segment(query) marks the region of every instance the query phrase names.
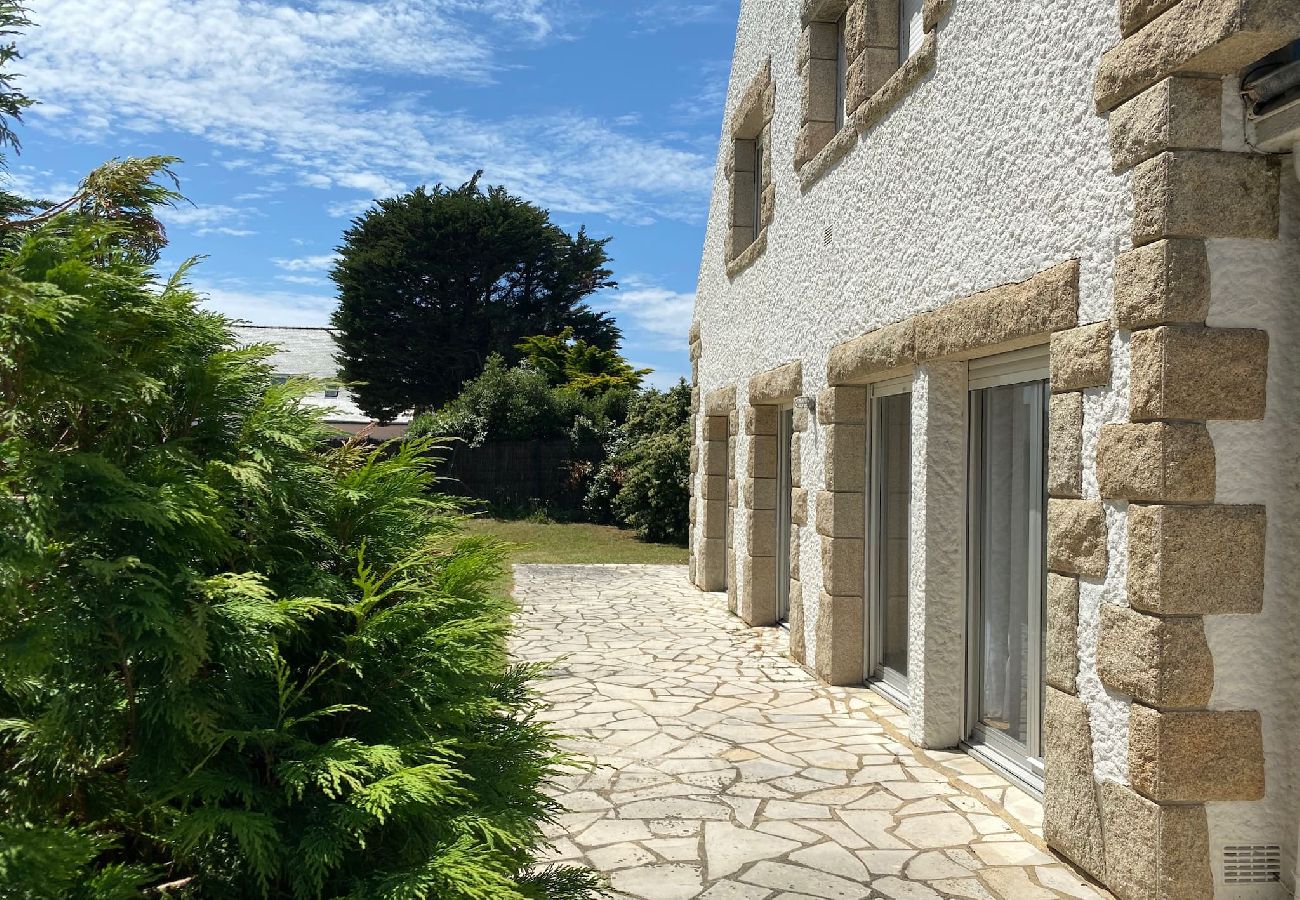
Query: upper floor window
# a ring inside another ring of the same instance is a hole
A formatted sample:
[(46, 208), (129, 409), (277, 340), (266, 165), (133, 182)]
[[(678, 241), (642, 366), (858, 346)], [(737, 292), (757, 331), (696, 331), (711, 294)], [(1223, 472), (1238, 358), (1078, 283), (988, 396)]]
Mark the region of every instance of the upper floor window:
[(898, 40), (900, 65), (921, 49), (925, 37), (924, 16), (925, 0), (899, 0), (899, 33)]
[(729, 276), (733, 276), (753, 262), (765, 247), (767, 228), (773, 217), (775, 194), (771, 177), (771, 123), (776, 101), (769, 60), (746, 90), (729, 124), (732, 150), (726, 166), (730, 198), (730, 227), (727, 239), (727, 267)]
[(803, 82), (800, 129), (795, 143), (794, 164), (805, 191), (857, 143), (857, 136), (871, 128), (935, 67), (938, 25), (951, 9), (953, 0), (803, 0), (802, 17), (803, 28), (797, 65)]

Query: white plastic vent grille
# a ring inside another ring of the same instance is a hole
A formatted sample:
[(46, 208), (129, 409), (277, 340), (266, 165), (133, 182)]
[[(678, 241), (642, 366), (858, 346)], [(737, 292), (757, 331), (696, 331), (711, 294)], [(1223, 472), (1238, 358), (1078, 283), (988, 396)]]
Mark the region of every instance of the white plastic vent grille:
[(1224, 880), (1226, 884), (1255, 884), (1280, 882), (1281, 876), (1281, 848), (1277, 845), (1246, 845), (1224, 847)]
[(833, 243), (834, 237), (833, 227), (828, 225), (824, 229), (822, 237), (823, 245), (825, 246), (829, 246)]

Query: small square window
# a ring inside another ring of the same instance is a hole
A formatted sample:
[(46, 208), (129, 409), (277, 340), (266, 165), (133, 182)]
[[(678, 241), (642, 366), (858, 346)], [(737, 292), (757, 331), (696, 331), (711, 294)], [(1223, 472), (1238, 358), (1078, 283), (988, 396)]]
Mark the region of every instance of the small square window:
[(340, 395), (340, 390), (338, 386), (327, 386), (324, 392), (325, 397), (328, 399), (337, 399)]

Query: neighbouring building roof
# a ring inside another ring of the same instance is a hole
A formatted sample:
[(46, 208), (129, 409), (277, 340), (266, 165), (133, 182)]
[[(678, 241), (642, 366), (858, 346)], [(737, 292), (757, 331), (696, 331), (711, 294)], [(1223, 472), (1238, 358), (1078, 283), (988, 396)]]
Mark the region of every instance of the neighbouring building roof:
[[(315, 391), (302, 398), (305, 405), (329, 410), (325, 420), (332, 425), (366, 425), (374, 421), (357, 404), (354, 398), (346, 388), (338, 385), (339, 367), (336, 357), (338, 351), (334, 329), (319, 327), (236, 325), (232, 330), (242, 344), (273, 344), (278, 350), (270, 359), (274, 372), (281, 376), (310, 378), (330, 383), (338, 396), (327, 396), (325, 389)], [(408, 413), (396, 418), (394, 424), (408, 424), (411, 418)]]
[(247, 344), (266, 343), (275, 345), (278, 349), (270, 361), (277, 374), (329, 380), (337, 378), (339, 367), (335, 357), (338, 348), (334, 336), (334, 330), (329, 328), (239, 325), (232, 328), (240, 341)]

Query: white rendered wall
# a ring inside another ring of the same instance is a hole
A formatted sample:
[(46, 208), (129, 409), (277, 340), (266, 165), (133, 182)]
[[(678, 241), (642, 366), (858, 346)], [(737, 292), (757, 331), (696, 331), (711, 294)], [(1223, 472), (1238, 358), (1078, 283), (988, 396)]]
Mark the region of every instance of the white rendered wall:
[(1209, 248), (1212, 279), (1211, 326), (1263, 328), (1270, 338), (1266, 417), (1260, 422), (1210, 422), (1217, 458), (1217, 503), (1266, 505), (1267, 517), (1264, 608), (1262, 614), (1206, 617), (1206, 630), (1216, 669), (1212, 709), (1259, 709), (1263, 717), (1266, 766), (1266, 799), (1261, 803), (1218, 803), (1209, 805), (1210, 836), (1217, 876), (1219, 849), (1226, 844), (1281, 844), (1284, 855), (1283, 870), (1294, 892), (1300, 815), (1300, 578), (1300, 424), (1295, 411), (1300, 408), (1300, 370), (1294, 359), (1300, 340), (1300, 189), (1290, 157), (1282, 164), (1282, 232), (1280, 241), (1214, 240)]
[[(1121, 39), (1115, 0), (1045, 0), (1033, 3), (960, 0), (939, 30), (936, 69), (804, 196), (793, 171), (793, 150), (799, 124), (801, 80), (795, 69), (801, 25), (795, 0), (743, 0), (727, 114), (770, 54), (777, 93), (772, 146), (776, 206), (765, 255), (731, 282), (725, 273), (728, 192), (720, 157), (700, 275), (696, 314), (702, 337), (700, 384), (703, 394), (732, 383), (745, 398), (748, 377), (795, 359), (803, 360), (804, 393), (815, 394), (825, 387), (828, 351), (838, 342), (988, 288), (1024, 280), (1070, 258), (1081, 260), (1081, 323), (1111, 318), (1113, 258), (1131, 246), (1131, 176), (1112, 173), (1106, 120), (1093, 109), (1093, 83), (1101, 55)], [(1127, 718), (1097, 682), (1093, 667), (1096, 611), (1100, 602), (1123, 602), (1123, 565), (1105, 584), (1083, 585), (1081, 694), (1089, 701), (1097, 727), (1096, 763), (1099, 774), (1122, 780), (1126, 772)], [(1102, 422), (1127, 419), (1127, 387), (1089, 392), (1085, 399), (1085, 480), (1096, 497), (1093, 463), (1096, 432)], [(800, 542), (807, 645), (811, 664), (821, 584), (820, 542), (810, 524)], [(802, 483), (812, 496), (824, 488), (824, 441), (815, 420), (802, 438)], [(1123, 559), (1124, 509), (1108, 511), (1113, 557)], [(749, 438), (738, 437), (738, 469), (743, 477)], [(744, 560), (744, 529), (736, 529), (737, 560)], [(823, 245), (825, 227), (833, 227), (833, 242)]]
[[(1088, 704), (1093, 738), (1094, 777), (1128, 784), (1128, 752), (1129, 698), (1104, 687), (1096, 670), (1097, 642), (1102, 604), (1128, 606), (1126, 578), (1127, 566), (1127, 503), (1123, 501), (1105, 501), (1105, 509), (1108, 537), (1108, 570), (1105, 578), (1079, 577), (1079, 673), (1076, 683), (1079, 697)], [(1085, 499), (1100, 499), (1095, 463), (1097, 443), (1103, 425), (1128, 421), (1130, 369), (1130, 340), (1127, 332), (1117, 332), (1112, 339), (1112, 383), (1107, 387), (1087, 389), (1083, 393), (1084, 418), (1082, 452), (1083, 469), (1082, 494)]]

